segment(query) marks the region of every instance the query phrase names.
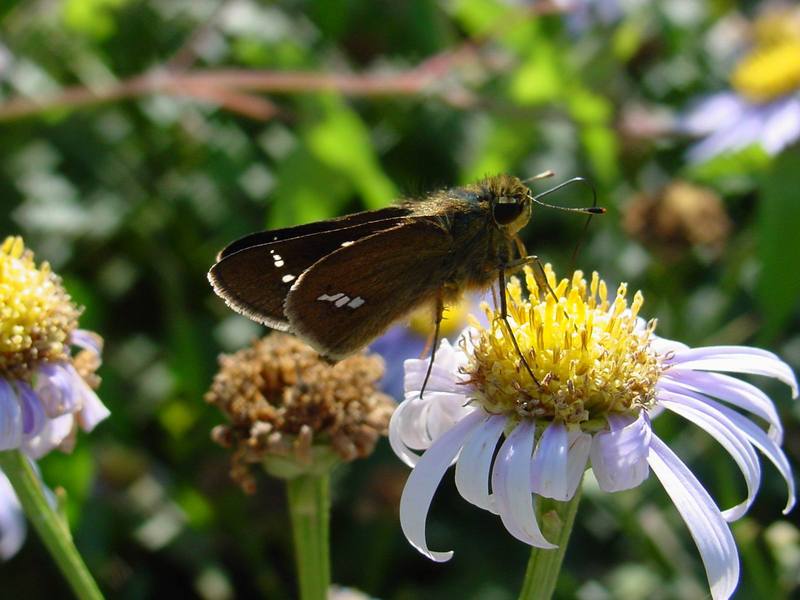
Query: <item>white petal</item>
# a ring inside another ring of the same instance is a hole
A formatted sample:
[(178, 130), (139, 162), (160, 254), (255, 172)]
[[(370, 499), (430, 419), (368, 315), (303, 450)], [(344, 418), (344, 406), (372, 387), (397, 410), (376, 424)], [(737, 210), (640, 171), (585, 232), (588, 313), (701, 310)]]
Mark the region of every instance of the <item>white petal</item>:
[(747, 490), (747, 498), (739, 504), (722, 512), (724, 518), (729, 522), (740, 518), (751, 506), (760, 485), (761, 473), (758, 457), (747, 439), (725, 415), (710, 404), (698, 398), (691, 392), (679, 393), (661, 387), (656, 394), (661, 405), (698, 425), (722, 445), (738, 465), (745, 479)]
[(689, 470), (665, 444), (654, 435), (651, 440), (648, 460), (653, 471), (661, 482), (687, 526), (700, 552), (705, 567), (713, 600), (725, 600), (733, 594), (739, 579), (739, 567), (738, 554), (734, 539), (718, 508), (706, 491)]
[(100, 358), (103, 345), (103, 341), (101, 337), (92, 331), (81, 329), (76, 329), (71, 332), (69, 343), (94, 353), (99, 358)]
[(49, 419), (37, 436), (24, 440), (22, 447), (25, 453), (32, 458), (37, 460), (64, 442), (73, 432), (75, 421), (73, 413), (69, 413), (53, 419)]
[(793, 398), (798, 397), (798, 384), (792, 369), (774, 354), (765, 350), (741, 346), (714, 346), (703, 348), (697, 348), (677, 353), (671, 361), (667, 361), (670, 369), (678, 369), (713, 370), (755, 374), (776, 378), (788, 385), (791, 389)]
[(540, 530), (535, 515), (530, 484), (530, 469), (534, 442), (535, 424), (523, 420), (505, 440), (498, 453), (492, 474), (492, 485), (496, 507), (507, 530), (516, 538), (535, 547), (550, 549), (557, 547), (545, 539)]
[(411, 404), (410, 401), (404, 401), (396, 408), (391, 417), (389, 427), (389, 440), (391, 448), (400, 459), (407, 465), (413, 468), (421, 456), (411, 450), (411, 447), (421, 449), (425, 447), (420, 444), (419, 446), (412, 444), (410, 448), (406, 443), (401, 431), (401, 428), (404, 422), (404, 414), (408, 409)]
[(542, 496), (562, 501), (568, 500), (567, 462), (568, 452), (568, 442), (567, 429), (563, 423), (553, 422), (543, 432), (534, 452), (531, 464), (531, 488), (533, 492)]
[(22, 410), (15, 391), (9, 383), (4, 379), (0, 378), (0, 451), (3, 451), (18, 448), (22, 442), (23, 426), (23, 419)]
[(77, 413), (78, 423), (85, 432), (91, 432), (101, 422), (110, 416), (110, 411), (100, 399), (94, 391), (83, 379), (71, 365), (67, 368), (72, 371), (72, 375), (77, 389), (81, 395), (82, 399), (81, 408)]
[(787, 486), (787, 503), (783, 511), (785, 515), (792, 509), (796, 501), (795, 485), (790, 465), (784, 453), (775, 441), (771, 438), (757, 425), (737, 412), (709, 398), (700, 397), (701, 401), (720, 412), (738, 429), (740, 434), (763, 453), (773, 464), (778, 470), (784, 479)]
[(10, 483), (4, 474), (0, 470), (0, 559), (6, 560), (16, 554), (24, 541), (26, 534), (26, 524), (22, 508)]
[(575, 494), (583, 478), (583, 475), (586, 469), (592, 444), (592, 436), (577, 429), (569, 429), (569, 444), (567, 470), (567, 499), (571, 499)]
[(773, 155), (778, 153), (785, 147), (800, 138), (800, 101), (795, 96), (790, 96), (781, 100), (772, 103), (770, 113), (767, 118), (761, 137), (762, 146), (768, 153)]
[(497, 513), (493, 500), (489, 493), (490, 471), (498, 440), (503, 432), (507, 420), (504, 416), (492, 415), (475, 430), (466, 441), (456, 464), (455, 482), (458, 490), (462, 497), (479, 507)]
[(612, 417), (608, 420), (612, 431), (603, 431), (595, 434), (592, 441), (591, 454), (592, 468), (599, 485), (605, 492), (614, 492), (634, 488), (647, 478), (649, 473), (647, 459), (652, 432), (647, 415), (642, 411), (637, 419), (624, 426), (619, 426)]
[[(443, 339), (437, 351), (425, 392), (453, 392), (457, 393), (461, 391), (459, 382), (463, 381), (463, 377), (459, 372), (459, 367), (466, 363), (467, 358), (459, 348), (453, 347), (447, 339)], [(404, 388), (406, 394), (415, 393), (418, 397), (429, 366), (429, 358), (423, 359), (409, 359), (404, 362)]]
[(39, 397), (28, 384), (22, 381), (17, 381), (15, 384), (22, 413), (22, 430), (24, 439), (28, 439), (39, 434), (46, 423), (48, 419), (43, 405)]
[(400, 504), (400, 518), (402, 530), (411, 544), (423, 554), (435, 561), (442, 562), (449, 560), (452, 556), (452, 551), (444, 552), (435, 552), (428, 549), (425, 532), (426, 518), (435, 492), (445, 472), (462, 447), (466, 438), (487, 417), (484, 411), (476, 411), (466, 417), (432, 445), (419, 460), (410, 474), (403, 491)]
[(685, 389), (701, 393), (707, 396), (712, 396), (749, 412), (762, 418), (770, 424), (769, 436), (779, 444), (783, 442), (783, 428), (780, 418), (773, 402), (765, 393), (755, 386), (742, 380), (726, 375), (700, 371), (676, 371), (669, 369), (663, 374), (664, 378)]
[(35, 385), (35, 392), (41, 400), (48, 417), (53, 418), (79, 410), (81, 405), (81, 395), (79, 389), (74, 384), (74, 380), (70, 372), (65, 368), (65, 364), (55, 363), (47, 363), (38, 368)]
[(727, 127), (737, 122), (746, 109), (746, 105), (738, 95), (732, 92), (720, 92), (702, 99), (689, 110), (679, 123), (679, 128), (686, 133), (697, 135), (704, 135), (718, 129)]

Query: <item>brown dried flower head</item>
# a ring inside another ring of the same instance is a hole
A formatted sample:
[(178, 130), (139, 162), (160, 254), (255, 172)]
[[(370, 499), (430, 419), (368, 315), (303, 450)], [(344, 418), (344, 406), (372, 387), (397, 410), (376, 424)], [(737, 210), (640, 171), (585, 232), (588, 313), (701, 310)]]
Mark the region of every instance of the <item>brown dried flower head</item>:
[(253, 492), (255, 484), (248, 465), (261, 462), (272, 474), (288, 477), (311, 471), (325, 470), (338, 461), (350, 461), (370, 455), (379, 437), (385, 435), (395, 402), (377, 389), (385, 367), (378, 355), (356, 355), (333, 365), (326, 362), (312, 349), (290, 335), (274, 333), (252, 343), (251, 347), (219, 357), (220, 369), (204, 399), (219, 408), (231, 422), (215, 428), (211, 435), (218, 444), (233, 449), (232, 476), (247, 492)]
[(716, 254), (722, 250), (733, 227), (721, 199), (713, 190), (679, 180), (673, 182), (654, 195), (642, 194), (635, 197), (628, 205), (624, 216), (623, 227), (626, 232), (649, 246), (655, 246), (669, 255), (678, 255), (689, 246), (701, 246)]

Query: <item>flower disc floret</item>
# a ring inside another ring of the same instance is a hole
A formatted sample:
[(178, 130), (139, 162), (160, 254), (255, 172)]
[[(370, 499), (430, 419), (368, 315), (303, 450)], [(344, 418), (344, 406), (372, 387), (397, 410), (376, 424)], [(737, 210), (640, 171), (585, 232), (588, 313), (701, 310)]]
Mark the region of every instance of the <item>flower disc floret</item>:
[(800, 89), (800, 39), (795, 39), (764, 47), (758, 47), (740, 62), (732, 74), (731, 81), (734, 88), (743, 96), (756, 103), (768, 102), (775, 99)]
[(48, 263), (43, 261), (37, 268), (32, 251), (25, 248), (22, 237), (7, 237), (0, 247), (0, 377), (7, 379), (17, 379), (30, 382), (37, 367), (42, 363), (64, 361), (69, 357), (68, 341), (71, 333), (76, 329), (80, 312), (64, 288), (59, 277), (52, 272)]
[[(614, 298), (610, 300), (606, 283), (594, 272), (589, 284), (579, 270), (569, 279), (557, 281), (549, 264), (544, 269), (548, 284), (538, 282), (530, 268), (525, 271), (526, 285), (530, 293), (529, 299), (523, 299), (521, 282), (513, 278), (508, 287), (508, 314), (520, 352), (516, 349), (498, 312), (485, 307), (491, 326), (485, 329), (475, 324), (471, 359), (464, 371), (475, 391), (474, 398), (487, 412), (546, 422), (557, 420), (567, 424), (579, 424), (586, 431), (603, 426), (608, 415), (628, 415), (653, 406), (655, 387), (661, 368), (658, 358), (650, 348), (650, 338), (655, 326), (654, 320), (643, 328), (636, 318), (644, 297), (637, 291), (629, 308), (626, 284), (620, 285)], [(520, 351), (536, 378), (531, 378), (521, 361)]]

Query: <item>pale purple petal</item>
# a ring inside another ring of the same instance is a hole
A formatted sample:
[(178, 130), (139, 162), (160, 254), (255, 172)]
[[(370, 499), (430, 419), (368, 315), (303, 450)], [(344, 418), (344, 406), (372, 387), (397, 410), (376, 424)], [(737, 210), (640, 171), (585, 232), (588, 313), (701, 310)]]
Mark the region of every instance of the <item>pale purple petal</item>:
[(754, 385), (731, 376), (711, 372), (683, 370), (679, 371), (669, 369), (663, 373), (663, 378), (683, 388), (717, 398), (762, 418), (769, 423), (769, 435), (776, 443), (781, 444), (783, 437), (783, 427), (774, 404), (766, 394)]
[(666, 361), (670, 369), (736, 372), (767, 376), (780, 380), (791, 388), (793, 399), (798, 396), (798, 384), (793, 372), (789, 366), (772, 353), (764, 350), (742, 346), (713, 346), (704, 348), (699, 348), (677, 353), (671, 361)]
[(719, 129), (728, 127), (738, 122), (747, 108), (747, 104), (736, 94), (732, 92), (721, 92), (702, 99), (690, 109), (687, 113), (678, 123), (678, 127), (682, 132), (694, 135), (705, 135)]
[(43, 405), (48, 417), (53, 418), (79, 410), (81, 403), (81, 395), (74, 385), (74, 379), (64, 365), (59, 363), (48, 363), (43, 365), (38, 369), (35, 384), (35, 390)]
[(767, 114), (759, 106), (749, 106), (740, 116), (739, 120), (735, 123), (721, 127), (713, 132), (689, 150), (687, 157), (691, 162), (701, 162), (721, 154), (741, 150), (747, 147), (760, 142), (760, 138)]
[(722, 445), (738, 465), (745, 479), (747, 490), (747, 498), (737, 505), (722, 512), (723, 518), (730, 522), (741, 518), (751, 506), (760, 485), (761, 473), (758, 457), (747, 439), (727, 417), (713, 406), (696, 397), (692, 392), (678, 392), (661, 386), (657, 397), (660, 404), (694, 423), (704, 430)]
[(84, 431), (90, 432), (102, 421), (110, 416), (110, 411), (72, 365), (68, 364), (64, 368), (71, 380), (73, 389), (80, 399), (80, 404), (77, 416), (79, 424)]
[(720, 345), (716, 346), (712, 346), (689, 348), (676, 354), (672, 360), (668, 361), (670, 364), (674, 364), (708, 358), (717, 358), (732, 355), (736, 356), (739, 355), (758, 356), (775, 360), (779, 362), (783, 362), (775, 353), (761, 348), (736, 345)]
[(661, 482), (687, 526), (700, 552), (706, 571), (710, 586), (713, 600), (725, 600), (733, 594), (739, 580), (739, 565), (737, 548), (729, 528), (710, 496), (689, 470), (667, 446), (654, 435), (651, 440), (648, 461), (653, 471)]
[[(405, 401), (396, 408), (391, 417), (389, 427), (389, 440), (391, 448), (395, 453), (404, 463), (413, 468), (421, 457), (411, 449), (422, 449), (429, 447), (416, 438), (410, 443), (407, 438), (411, 436), (405, 436), (401, 430), (408, 420), (405, 415), (411, 405), (411, 401)], [(417, 430), (409, 427), (412, 432)]]
[(577, 429), (570, 429), (568, 433), (569, 446), (567, 468), (567, 498), (570, 499), (574, 496), (583, 478), (583, 475), (586, 469), (592, 444), (592, 436), (583, 432)]
[(9, 383), (0, 377), (0, 451), (15, 449), (19, 447), (22, 441), (23, 429), (23, 413), (15, 391)]
[(97, 334), (91, 331), (82, 329), (74, 329), (70, 335), (70, 344), (80, 347), (82, 349), (87, 350), (93, 353), (99, 358), (101, 357), (103, 342), (102, 338)]
[(23, 434), (26, 439), (38, 435), (44, 426), (48, 419), (45, 413), (44, 407), (39, 397), (27, 383), (18, 380), (15, 384), (18, 391), (18, 398), (22, 409), (23, 421)]
[(530, 478), (532, 491), (541, 496), (563, 501), (569, 500), (567, 474), (568, 441), (567, 428), (563, 423), (553, 422), (545, 429), (535, 449), (531, 463)]
[(455, 482), (458, 490), (463, 498), (479, 507), (496, 513), (493, 500), (489, 493), (490, 472), (493, 458), (499, 440), (507, 421), (506, 417), (498, 415), (492, 415), (477, 428), (466, 441), (456, 464)]
[(595, 434), (592, 441), (591, 456), (592, 469), (601, 488), (608, 493), (634, 488), (647, 478), (649, 473), (647, 461), (648, 450), (652, 434), (650, 423), (645, 413), (641, 412), (636, 420), (628, 419), (629, 423), (624, 425), (621, 418), (609, 417), (610, 431), (603, 431)]
[[(458, 369), (465, 364), (467, 359), (461, 350), (452, 346), (447, 339), (443, 339), (437, 351), (425, 392), (440, 392), (463, 393), (463, 388), (460, 384), (463, 379)], [(418, 396), (423, 384), (429, 365), (429, 358), (424, 359), (409, 359), (404, 362), (405, 375), (404, 380), (404, 386), (406, 397), (410, 394), (414, 394)]]
[(649, 342), (650, 349), (659, 356), (664, 356), (668, 354), (672, 354), (690, 349), (688, 348), (690, 347), (682, 343), (653, 335)]
[(77, 414), (78, 422), (83, 431), (90, 432), (101, 422), (110, 416), (110, 411), (91, 388), (87, 385), (84, 391), (84, 399), (82, 408)]
[(16, 554), (24, 541), (26, 534), (26, 524), (22, 508), (10, 483), (4, 474), (0, 470), (0, 559), (7, 560)]
[(774, 155), (800, 138), (800, 100), (792, 95), (783, 99), (773, 102), (770, 106), (761, 135), (761, 144), (769, 154)]
[(476, 411), (466, 417), (440, 438), (425, 452), (411, 472), (404, 488), (400, 504), (400, 518), (402, 530), (411, 544), (423, 554), (435, 561), (442, 562), (449, 560), (452, 556), (452, 551), (444, 552), (435, 552), (428, 549), (425, 530), (427, 515), (435, 492), (445, 472), (460, 451), (466, 439), (485, 419), (486, 413), (482, 411)]
[(539, 548), (551, 549), (557, 547), (545, 539), (540, 530), (535, 515), (530, 484), (530, 471), (534, 441), (535, 425), (527, 420), (519, 423), (514, 430), (506, 439), (499, 450), (492, 473), (492, 485), (495, 504), (506, 528), (514, 537), (526, 543)]
[(709, 398), (690, 392), (683, 392), (692, 396), (706, 405), (716, 410), (731, 422), (733, 426), (739, 430), (739, 434), (743, 436), (766, 456), (778, 470), (784, 479), (787, 486), (788, 498), (783, 513), (787, 514), (794, 506), (796, 499), (795, 485), (790, 465), (785, 455), (777, 443), (771, 438), (757, 425), (737, 412)]
[(37, 436), (24, 440), (22, 448), (25, 453), (32, 458), (37, 460), (45, 455), (52, 450), (60, 445), (73, 433), (75, 421), (74, 415), (69, 413), (53, 419), (48, 419), (41, 431)]

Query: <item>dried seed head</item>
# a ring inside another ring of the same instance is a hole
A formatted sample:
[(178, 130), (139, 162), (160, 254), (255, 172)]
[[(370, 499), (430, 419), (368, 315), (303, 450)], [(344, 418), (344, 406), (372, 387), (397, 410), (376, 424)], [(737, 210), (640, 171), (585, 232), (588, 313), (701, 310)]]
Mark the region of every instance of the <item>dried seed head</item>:
[(219, 444), (233, 449), (232, 476), (248, 491), (254, 490), (254, 482), (248, 468), (249, 463), (263, 463), (272, 474), (287, 476), (311, 470), (328, 468), (333, 460), (350, 461), (368, 456), (373, 450), (379, 436), (385, 434), (395, 404), (390, 397), (379, 392), (377, 387), (384, 370), (382, 359), (375, 355), (356, 355), (333, 365), (326, 362), (313, 350), (292, 336), (274, 333), (253, 343), (251, 347), (219, 358), (220, 368), (205, 399), (222, 410), (231, 423), (214, 428), (212, 437)]

